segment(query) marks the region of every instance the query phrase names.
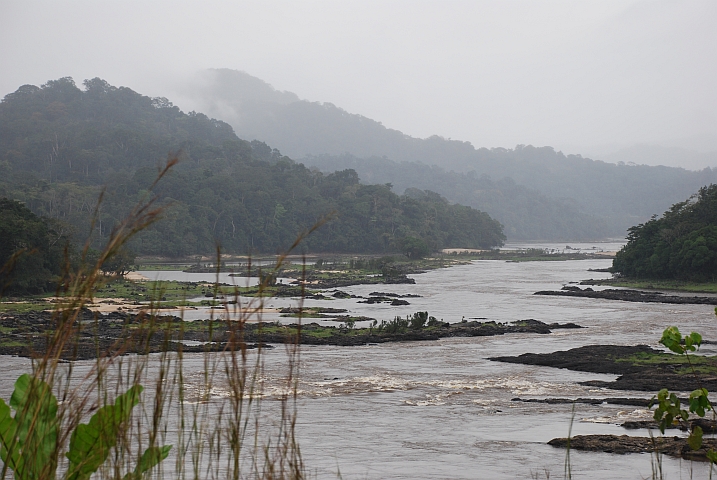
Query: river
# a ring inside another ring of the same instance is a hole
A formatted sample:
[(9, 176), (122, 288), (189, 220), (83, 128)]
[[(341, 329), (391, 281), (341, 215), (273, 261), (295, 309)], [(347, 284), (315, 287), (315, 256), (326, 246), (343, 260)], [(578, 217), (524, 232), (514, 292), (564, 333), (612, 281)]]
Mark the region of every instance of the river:
[[(566, 451), (545, 444), (552, 438), (567, 435), (572, 421), (572, 435), (600, 433), (648, 435), (648, 431), (626, 431), (617, 424), (630, 419), (650, 419), (651, 413), (643, 409), (614, 405), (568, 405), (530, 404), (515, 402), (511, 398), (651, 396), (644, 392), (619, 392), (578, 385), (583, 380), (612, 380), (616, 376), (574, 372), (552, 368), (499, 363), (486, 360), (490, 356), (561, 350), (589, 344), (648, 344), (655, 347), (664, 327), (677, 324), (682, 331), (700, 330), (706, 339), (717, 340), (717, 324), (712, 306), (622, 302), (596, 299), (531, 295), (538, 290), (553, 289), (588, 278), (603, 278), (609, 274), (586, 271), (610, 266), (611, 259), (595, 260), (514, 263), (499, 261), (481, 261), (415, 275), (416, 285), (390, 285), (379, 289), (400, 294), (417, 294), (409, 306), (393, 307), (383, 304), (359, 304), (355, 298), (330, 301), (307, 300), (305, 305), (347, 308), (351, 313), (385, 320), (423, 310), (450, 323), (476, 317), (503, 322), (532, 318), (547, 322), (574, 322), (588, 328), (576, 330), (558, 330), (551, 335), (518, 334), (490, 337), (455, 338), (426, 342), (394, 343), (356, 347), (304, 346), (301, 350), (297, 431), (304, 461), (310, 474), (320, 478), (367, 479), (466, 479), (563, 478)], [(617, 455), (572, 451), (572, 476), (581, 479), (638, 479), (652, 476), (650, 454)], [(708, 478), (708, 465), (668, 458), (662, 459), (665, 479)], [(285, 372), (286, 353), (281, 347), (266, 352), (265, 377), (267, 391), (277, 388)], [(7, 399), (17, 368), (27, 364), (24, 360), (4, 357), (7, 367), (0, 375), (0, 393)], [(355, 295), (368, 295), (377, 286), (354, 286), (340, 289)], [(201, 371), (202, 360), (189, 357), (185, 368)], [(298, 300), (274, 299), (268, 303), (275, 306), (296, 305)], [(704, 346), (704, 353), (715, 354), (715, 345)]]
[[(678, 325), (682, 331), (700, 330), (708, 340), (717, 338), (714, 310), (711, 306), (647, 304), (578, 298), (533, 296), (534, 291), (559, 288), (569, 282), (606, 275), (586, 270), (609, 267), (610, 260), (514, 263), (487, 260), (415, 276), (417, 285), (391, 286), (391, 291), (424, 295), (397, 313), (424, 310), (448, 321), (459, 321), (463, 316), (505, 321), (532, 318), (546, 322), (574, 322), (589, 328), (578, 330), (559, 330), (550, 335), (525, 334), (440, 340), (436, 342), (386, 344), (354, 348), (314, 347), (302, 349), (301, 390), (305, 391), (299, 408), (299, 431), (305, 461), (323, 477), (331, 478), (339, 467), (343, 478), (481, 478), (502, 479), (544, 477), (547, 470), (552, 478), (563, 477), (565, 451), (544, 444), (553, 437), (567, 436), (572, 414), (572, 406), (511, 402), (511, 398), (631, 396), (650, 397), (643, 392), (617, 392), (580, 386), (577, 381), (616, 377), (541, 367), (506, 364), (485, 360), (490, 356), (561, 350), (589, 344), (649, 344), (655, 346), (665, 326)], [(651, 477), (651, 456), (636, 454), (626, 456), (572, 451), (573, 478), (598, 479), (633, 479)], [(632, 407), (608, 405), (576, 405), (572, 434), (612, 433), (648, 435), (648, 431), (627, 431), (616, 425), (628, 419), (650, 419), (650, 412)], [(673, 459), (664, 459), (665, 478), (690, 478), (691, 468), (695, 478), (707, 478), (707, 466)], [(354, 310), (377, 316), (389, 308), (376, 305)], [(373, 288), (360, 286), (345, 289), (353, 294), (366, 294)], [(714, 346), (704, 351), (714, 354)]]

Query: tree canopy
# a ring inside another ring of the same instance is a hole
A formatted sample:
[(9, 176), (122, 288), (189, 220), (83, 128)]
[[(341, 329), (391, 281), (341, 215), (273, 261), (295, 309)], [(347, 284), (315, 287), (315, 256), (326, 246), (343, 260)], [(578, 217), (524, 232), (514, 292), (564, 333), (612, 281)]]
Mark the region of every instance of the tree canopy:
[[(505, 238), (500, 224), (483, 212), (453, 203), (430, 191), (419, 190), (413, 195), (395, 195), (388, 184), (364, 185), (355, 170), (345, 169), (332, 173), (311, 170), (264, 143), (238, 139), (229, 125), (195, 112), (185, 114), (165, 98), (150, 98), (123, 87), (115, 87), (100, 79), (86, 80), (82, 91), (71, 78), (61, 78), (40, 87), (25, 85), (0, 101), (0, 194), (21, 201), (37, 214), (71, 224), (79, 242), (91, 236), (94, 248), (103, 245), (112, 229), (139, 200), (146, 199), (163, 160), (171, 151), (178, 154), (179, 162), (152, 192), (165, 210), (162, 220), (137, 235), (127, 247), (137, 254), (173, 256), (213, 252), (217, 244), (230, 253), (272, 253), (287, 248), (298, 235), (329, 214), (334, 218), (302, 243), (303, 251), (372, 253), (401, 252), (404, 237), (418, 238), (432, 250), (449, 247), (486, 248), (501, 245)], [(106, 191), (92, 232), (89, 220), (95, 209), (97, 196), (105, 185)]]
[(628, 242), (622, 250), (618, 252), (613, 262), (613, 270), (621, 275), (638, 278), (675, 279), (702, 281), (708, 280), (713, 281), (717, 280), (717, 185), (712, 184), (700, 189), (698, 194), (683, 202), (675, 204), (659, 218), (655, 216), (648, 221), (629, 229)]
[(0, 198), (0, 268), (4, 268), (0, 275), (0, 292), (11, 293), (41, 293), (52, 287), (53, 281), (61, 272), (63, 264), (66, 239), (55, 223), (50, 220), (40, 218), (20, 203), (6, 198)]

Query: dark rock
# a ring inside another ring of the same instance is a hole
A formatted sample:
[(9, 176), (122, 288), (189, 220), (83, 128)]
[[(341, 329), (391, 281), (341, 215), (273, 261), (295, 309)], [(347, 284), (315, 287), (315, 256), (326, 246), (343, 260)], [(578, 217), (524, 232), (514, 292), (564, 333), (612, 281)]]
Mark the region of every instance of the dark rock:
[(394, 299), (391, 303), (392, 306), (397, 306), (410, 305), (410, 303), (408, 301), (399, 299)]
[(565, 351), (559, 351), (551, 353), (541, 354), (528, 353), (517, 356), (490, 357), (489, 360), (530, 365), (548, 366), (586, 372), (620, 374), (642, 372), (643, 368), (634, 365), (628, 362), (615, 362), (614, 359), (627, 357), (639, 353), (661, 353), (646, 345), (630, 346), (600, 345), (590, 345), (576, 348)]
[[(644, 421), (628, 421), (620, 425), (626, 429), (646, 429), (655, 430), (659, 429), (659, 423), (653, 420), (646, 420)], [(676, 429), (681, 428), (675, 424), (671, 424), (666, 427), (666, 429)]]
[(289, 307), (281, 308), (279, 313), (286, 314), (312, 313), (325, 314), (332, 314), (345, 313), (349, 310), (345, 309), (341, 309), (326, 307), (313, 307), (309, 308)]
[(591, 345), (545, 354), (528, 353), (516, 356), (493, 357), (489, 360), (511, 363), (546, 366), (586, 372), (621, 375), (616, 381), (610, 382), (596, 380), (580, 382), (582, 385), (620, 390), (631, 390), (656, 392), (662, 388), (666, 388), (672, 391), (690, 391), (702, 387), (710, 391), (717, 389), (717, 375), (703, 375), (698, 379), (690, 374), (678, 374), (674, 372), (674, 365), (667, 363), (651, 363), (637, 364), (626, 359), (640, 353), (653, 354), (664, 353), (645, 345), (629, 346), (601, 345)]
[(694, 451), (690, 448), (685, 437), (637, 437), (625, 435), (579, 435), (571, 438), (557, 438), (550, 440), (548, 444), (555, 447), (564, 448), (568, 447), (577, 450), (596, 451), (619, 454), (638, 453), (653, 453), (657, 452), (675, 457), (701, 461), (707, 461), (706, 453), (717, 448), (717, 439), (705, 438), (701, 449)]
[(556, 323), (552, 323), (547, 326), (552, 329), (577, 329), (588, 328), (571, 322), (563, 324)]
[(677, 304), (696, 304), (717, 305), (717, 297), (695, 296), (688, 296), (666, 295), (661, 292), (645, 292), (636, 290), (622, 289), (608, 289), (595, 291), (590, 288), (582, 289), (571, 286), (565, 286), (559, 291), (543, 291), (535, 292), (534, 295), (558, 296), (565, 296), (589, 298), (615, 300), (634, 302)]
[(517, 402), (555, 404), (570, 404), (574, 403), (598, 405), (604, 403), (608, 404), (647, 407), (650, 405), (652, 399), (615, 397), (601, 398), (579, 398), (575, 399), (561, 398), (533, 399), (522, 399), (517, 397), (510, 400)]
[(705, 434), (710, 434), (717, 433), (717, 421), (704, 418), (694, 419), (689, 421), (690, 429), (694, 429), (697, 426), (699, 426)]

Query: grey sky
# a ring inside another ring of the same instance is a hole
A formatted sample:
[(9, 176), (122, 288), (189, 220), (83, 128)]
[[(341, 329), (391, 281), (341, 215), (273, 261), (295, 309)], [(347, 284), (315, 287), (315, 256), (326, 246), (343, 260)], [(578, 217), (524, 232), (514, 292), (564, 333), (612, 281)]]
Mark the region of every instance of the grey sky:
[(77, 82), (97, 76), (149, 95), (172, 96), (173, 85), (194, 70), (211, 67), (240, 69), (309, 100), (329, 102), (415, 136), (439, 135), (473, 142), (477, 146), (552, 145), (567, 152), (589, 153), (643, 142), (705, 150), (717, 150), (717, 0), (644, 1), (412, 1), (235, 2), (85, 1), (44, 2), (1, 0), (0, 11), (0, 97), (27, 83), (38, 84), (63, 76), (73, 76)]

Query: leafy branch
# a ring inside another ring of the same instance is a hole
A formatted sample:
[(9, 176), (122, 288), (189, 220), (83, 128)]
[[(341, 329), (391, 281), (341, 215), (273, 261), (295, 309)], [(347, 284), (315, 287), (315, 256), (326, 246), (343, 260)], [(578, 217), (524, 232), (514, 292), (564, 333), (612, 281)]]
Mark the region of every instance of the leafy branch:
[[(687, 422), (691, 413), (703, 418), (708, 412), (717, 413), (709, 398), (706, 388), (698, 388), (689, 395), (689, 405), (687, 409), (681, 408), (681, 401), (674, 393), (670, 393), (667, 389), (661, 389), (652, 400), (651, 405), (657, 405), (653, 418), (658, 422), (660, 431), (663, 435), (666, 428), (679, 420)], [(694, 375), (699, 379), (699, 376), (692, 362), (689, 352), (694, 352), (701, 346), (702, 337), (699, 333), (695, 332), (682, 336), (677, 326), (671, 326), (664, 330), (660, 343), (676, 354), (683, 355), (686, 359)], [(702, 447), (703, 429), (697, 424), (691, 430), (687, 441), (692, 450), (698, 450)], [(717, 463), (717, 451), (709, 450), (706, 455), (710, 462)], [(714, 312), (717, 314), (717, 307)]]

